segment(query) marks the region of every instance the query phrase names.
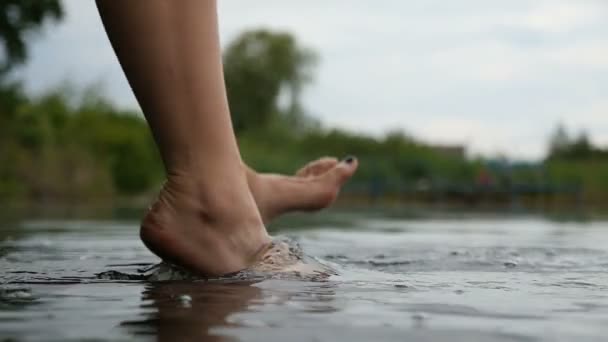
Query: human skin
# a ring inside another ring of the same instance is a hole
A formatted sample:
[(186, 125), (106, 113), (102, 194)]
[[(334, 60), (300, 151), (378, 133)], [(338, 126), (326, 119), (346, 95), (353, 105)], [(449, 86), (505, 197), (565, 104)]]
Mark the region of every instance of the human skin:
[(286, 211), (319, 209), (332, 203), (341, 186), (356, 171), (357, 161), (351, 158), (344, 162), (329, 158), (321, 159), (306, 166), (294, 176), (258, 174), (243, 163), (233, 131), (224, 83), (218, 32), (216, 0), (120, 0), (97, 0), (97, 5), (110, 41), (153, 134), (164, 164), (167, 177), (165, 184), (142, 221), (140, 235), (146, 246), (161, 258), (207, 276), (216, 276), (238, 271), (251, 265), (262, 257), (271, 241), (263, 223)]
[[(316, 211), (330, 206), (336, 199), (342, 185), (353, 173), (346, 173), (347, 178), (342, 178), (342, 167), (339, 163), (344, 163), (348, 166), (352, 163), (357, 163), (356, 158), (348, 156), (341, 162), (332, 157), (324, 157), (310, 162), (301, 168), (292, 176), (279, 174), (259, 173), (249, 168), (247, 173), (248, 183), (257, 205), (264, 223), (268, 224), (275, 218), (285, 213), (296, 211)], [(357, 165), (353, 165), (352, 172), (356, 169)]]

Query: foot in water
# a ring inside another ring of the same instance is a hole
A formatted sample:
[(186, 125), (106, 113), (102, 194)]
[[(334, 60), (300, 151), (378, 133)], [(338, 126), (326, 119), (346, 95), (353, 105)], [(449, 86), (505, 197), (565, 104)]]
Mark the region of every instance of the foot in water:
[(293, 176), (270, 174), (259, 174), (250, 169), (228, 172), (208, 179), (223, 181), (200, 182), (175, 173), (168, 179), (155, 202), (143, 219), (140, 232), (141, 239), (148, 248), (164, 260), (205, 276), (219, 276), (245, 269), (263, 258), (271, 245), (271, 240), (263, 224), (285, 212), (297, 210), (317, 210), (328, 206), (334, 201), (341, 187), (353, 174), (357, 167), (357, 160), (351, 157), (339, 162), (333, 158), (322, 158), (306, 165)]
[(255, 200), (262, 218), (265, 224), (282, 214), (293, 211), (316, 211), (330, 206), (335, 200), (342, 186), (356, 171), (358, 163), (354, 157), (348, 157), (341, 161), (330, 157), (324, 157), (309, 163), (296, 172), (294, 176), (258, 173), (251, 169), (247, 169), (247, 178), (250, 189)]
[(165, 261), (182, 267), (203, 276), (218, 276), (239, 271), (250, 266), (262, 257), (266, 249), (270, 247), (271, 239), (266, 230), (248, 186), (246, 174), (239, 164), (226, 168), (208, 165), (200, 180), (190, 177), (194, 172), (171, 173), (161, 191), (142, 221), (140, 232), (141, 239), (148, 248)]

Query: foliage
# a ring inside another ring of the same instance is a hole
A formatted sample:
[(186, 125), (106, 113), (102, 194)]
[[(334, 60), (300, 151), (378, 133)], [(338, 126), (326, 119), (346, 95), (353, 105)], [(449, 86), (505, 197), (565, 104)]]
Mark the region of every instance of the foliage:
[[(92, 96), (70, 97), (64, 92), (53, 92), (37, 98), (29, 98), (15, 85), (0, 95), (0, 104), (5, 122), (1, 129), (5, 132), (0, 139), (0, 176), (0, 197), (21, 198), (37, 201), (46, 200), (73, 200), (137, 194), (156, 188), (162, 180), (162, 167), (147, 125), (140, 114), (116, 109), (102, 98)], [(365, 184), (379, 179), (388, 183), (411, 184), (423, 180), (438, 182), (472, 181), (475, 170), (474, 166), (463, 158), (444, 155), (400, 133), (393, 133), (380, 139), (337, 130), (314, 129), (299, 135), (292, 134), (291, 130), (279, 125), (269, 125), (266, 129), (248, 130), (239, 136), (240, 147), (245, 160), (253, 167), (261, 171), (290, 173), (309, 160), (325, 155), (345, 156), (353, 153), (360, 158), (361, 165), (354, 182)]]
[[(286, 33), (257, 30), (244, 33), (229, 45), (224, 55), (226, 81), (230, 105), (242, 155), (246, 162), (259, 171), (291, 173), (307, 161), (326, 155), (342, 157), (353, 154), (359, 158), (360, 167), (349, 186), (364, 189), (414, 189), (434, 187), (468, 189), (489, 184), (503, 190), (519, 184), (545, 185), (550, 184), (574, 184), (583, 186), (586, 198), (600, 200), (608, 196), (608, 153), (590, 143), (584, 134), (573, 140), (564, 128), (558, 129), (551, 140), (551, 148), (545, 163), (517, 164), (502, 160), (474, 160), (423, 143), (400, 131), (390, 132), (383, 137), (373, 137), (336, 129), (327, 129), (305, 115), (300, 102), (301, 89), (311, 79), (315, 58), (312, 52), (299, 46), (294, 38)], [(18, 84), (0, 84), (0, 199), (22, 199), (32, 201), (74, 201), (137, 195), (157, 188), (163, 178), (163, 169), (147, 125), (140, 113), (117, 109), (94, 90), (74, 95), (68, 90), (58, 90), (39, 97), (27, 96)], [(288, 98), (287, 105), (282, 105), (281, 98)]]
[(593, 146), (585, 132), (581, 132), (579, 136), (574, 138), (569, 134), (563, 125), (558, 125), (549, 142), (549, 150), (547, 158), (549, 161), (562, 160), (578, 161), (598, 158), (601, 159), (608, 159), (608, 150), (601, 149)]
[(53, 19), (58, 20), (63, 17), (63, 9), (60, 0), (0, 0), (0, 39), (4, 47), (3, 51), (4, 55), (0, 63), (0, 76), (6, 73), (14, 66), (25, 61), (27, 56), (26, 40), (31, 33), (41, 28), (41, 27), (47, 19)]
[[(116, 194), (136, 194), (149, 189), (161, 180), (162, 170), (147, 125), (138, 113), (117, 110), (102, 99), (89, 96), (76, 101), (59, 92), (50, 93), (38, 98), (28, 99), (15, 85), (0, 95), (0, 114), (4, 121), (0, 141), (0, 173), (2, 181), (0, 185), (0, 196), (40, 201), (51, 200), (77, 200), (81, 198), (93, 198), (106, 197)], [(72, 106), (69, 102), (78, 102)]]
[[(235, 132), (240, 133), (248, 129), (257, 129), (268, 126), (280, 121), (294, 128), (301, 127), (307, 123), (300, 101), (301, 90), (303, 86), (312, 79), (312, 68), (316, 61), (316, 55), (311, 51), (299, 46), (295, 38), (291, 34), (283, 32), (273, 32), (266, 30), (254, 30), (243, 33), (228, 45), (223, 58), (225, 79)], [(280, 108), (279, 100), (283, 97), (288, 98), (287, 108)]]
[(549, 176), (553, 182), (559, 183), (580, 184), (584, 189), (586, 198), (597, 200), (601, 199), (604, 200), (608, 192), (608, 150), (592, 145), (584, 131), (577, 137), (572, 137), (563, 125), (559, 125), (556, 129), (550, 141), (549, 147), (549, 151), (546, 161)]
[(241, 135), (239, 139), (242, 153), (246, 161), (258, 170), (289, 173), (307, 161), (324, 155), (339, 156), (356, 155), (360, 161), (360, 167), (353, 181), (367, 184), (379, 179), (405, 185), (424, 180), (436, 182), (444, 182), (473, 181), (476, 167), (463, 158), (443, 154), (426, 145), (417, 142), (401, 134), (388, 136), (380, 139), (335, 129), (329, 130), (318, 129), (299, 136), (290, 135), (288, 131), (280, 135), (255, 133)]

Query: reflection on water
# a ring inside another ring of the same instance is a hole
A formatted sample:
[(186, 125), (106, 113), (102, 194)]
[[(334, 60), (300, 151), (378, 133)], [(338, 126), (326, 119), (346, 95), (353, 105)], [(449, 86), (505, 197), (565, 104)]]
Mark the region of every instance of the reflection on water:
[(232, 327), (239, 325), (229, 321), (229, 316), (235, 313), (248, 310), (249, 305), (262, 296), (260, 288), (246, 284), (226, 284), (216, 283), (208, 284), (200, 282), (178, 282), (148, 284), (142, 294), (142, 306), (156, 309), (136, 320), (128, 320), (120, 323), (130, 334), (139, 335), (155, 335), (159, 341), (174, 341), (177, 336), (187, 337), (187, 340), (198, 341), (226, 341), (225, 337), (214, 333), (212, 328), (221, 326)]
[[(332, 216), (318, 216), (307, 223), (284, 223), (276, 229), (290, 235), (301, 244), (307, 253), (321, 258), (339, 272), (329, 277), (246, 277), (209, 281), (148, 282), (140, 276), (158, 261), (137, 239), (137, 223), (133, 221), (30, 221), (3, 226), (0, 232), (0, 339), (52, 341), (108, 340), (211, 341), (259, 341), (278, 340), (303, 341), (368, 340), (470, 341), (602, 341), (608, 330), (608, 277), (604, 274), (608, 266), (608, 221), (557, 222), (535, 217), (474, 217), (419, 219), (386, 218), (376, 215), (338, 213)], [(285, 230), (296, 225), (298, 230)], [(99, 273), (112, 276), (97, 277)]]

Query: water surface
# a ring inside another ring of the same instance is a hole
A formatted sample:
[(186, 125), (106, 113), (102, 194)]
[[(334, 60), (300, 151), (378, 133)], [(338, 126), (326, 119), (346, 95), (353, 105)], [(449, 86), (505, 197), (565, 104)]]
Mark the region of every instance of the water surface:
[(275, 227), (275, 232), (288, 235), (299, 242), (305, 251), (337, 270), (339, 274), (313, 281), (302, 279), (262, 279), (205, 282), (199, 281), (151, 282), (140, 280), (99, 279), (96, 274), (112, 271), (135, 275), (158, 261), (137, 238), (137, 221), (67, 220), (32, 220), (1, 225), (0, 238), (0, 339), (32, 341), (150, 341), (261, 341), (278, 340), (301, 341), (368, 341), (372, 340), (455, 341), (604, 341), (608, 331), (608, 221), (556, 222), (537, 216), (498, 217), (473, 215), (456, 217), (406, 219), (365, 213), (334, 213), (317, 216), (307, 222), (286, 220)]

